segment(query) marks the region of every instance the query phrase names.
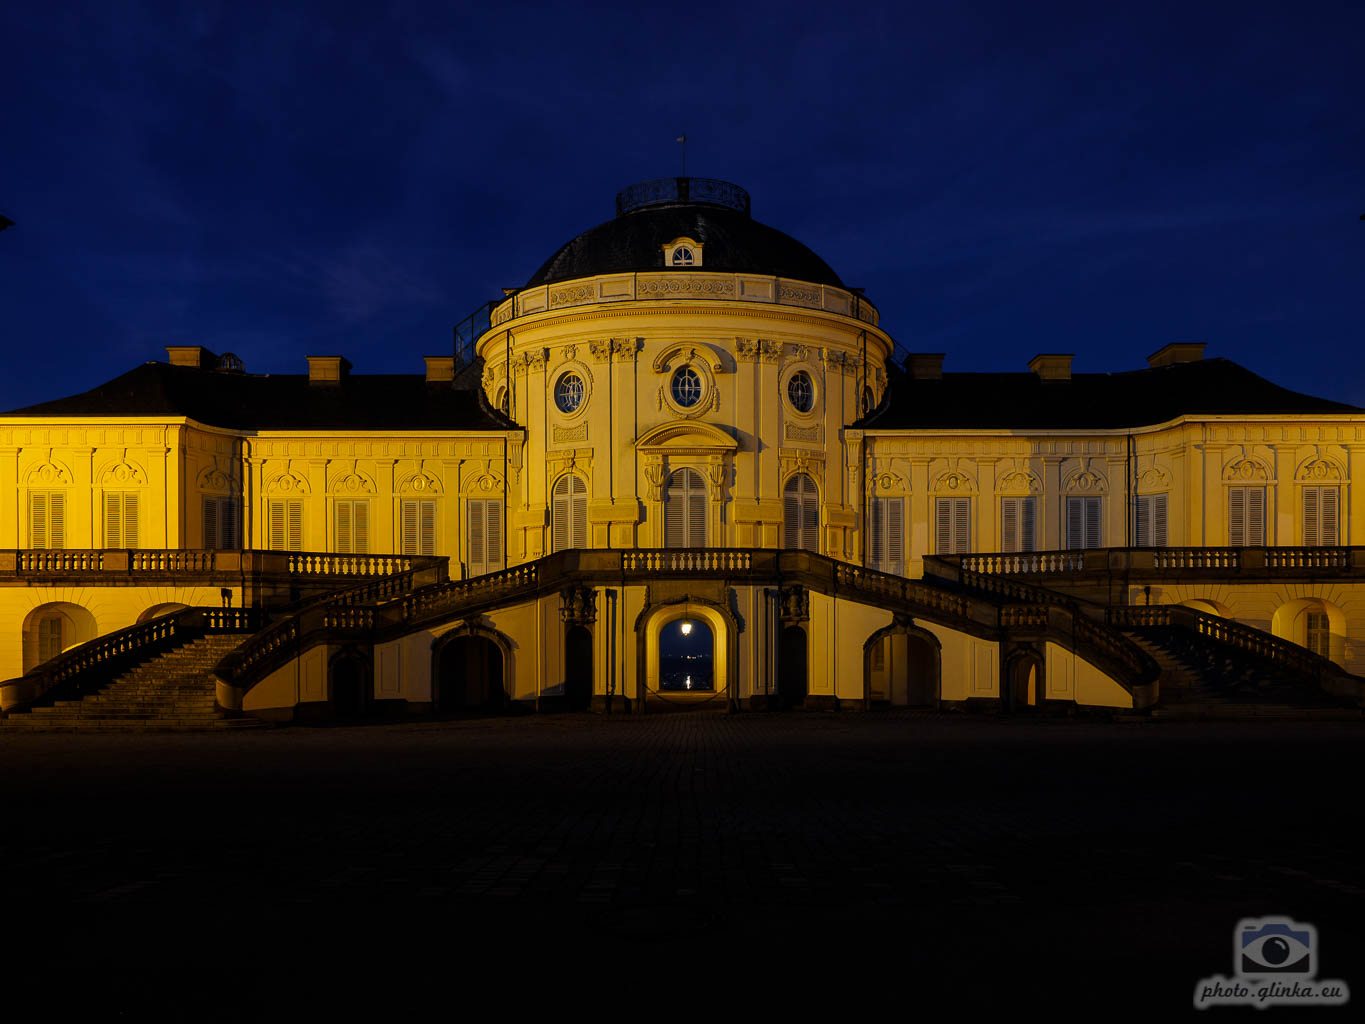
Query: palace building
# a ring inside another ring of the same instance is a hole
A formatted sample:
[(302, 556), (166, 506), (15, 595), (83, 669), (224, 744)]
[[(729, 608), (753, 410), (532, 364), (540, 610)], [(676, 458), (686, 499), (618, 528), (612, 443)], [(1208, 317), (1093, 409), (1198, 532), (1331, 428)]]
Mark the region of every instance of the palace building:
[(860, 709), (891, 705), (1211, 714), (1274, 708), (1312, 715), (1359, 707), (1365, 692), (1365, 549), (1351, 547), (1365, 507), (1365, 410), (1286, 390), (1195, 343), (1168, 344), (1128, 373), (1073, 373), (1071, 354), (1043, 353), (1013, 372), (955, 373), (943, 355), (904, 351), (882, 325), (876, 305), (804, 244), (754, 219), (746, 191), (715, 179), (679, 178), (635, 185), (617, 195), (616, 217), (564, 243), (527, 281), (458, 326), (454, 351), (426, 357), (423, 374), (365, 375), (340, 355), (311, 356), (297, 374), (256, 374), (242, 358), (187, 344), (89, 391), (0, 414), (0, 562), (0, 705), (4, 727), (175, 727), (374, 714), (459, 713), (517, 707), (638, 711), (683, 707)]

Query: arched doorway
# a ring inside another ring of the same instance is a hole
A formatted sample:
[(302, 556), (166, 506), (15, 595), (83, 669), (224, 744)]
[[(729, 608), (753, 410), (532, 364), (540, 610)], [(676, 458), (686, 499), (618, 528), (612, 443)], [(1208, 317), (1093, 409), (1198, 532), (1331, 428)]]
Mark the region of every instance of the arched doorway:
[(796, 625), (782, 627), (779, 648), (777, 690), (781, 705), (785, 707), (796, 707), (801, 705), (808, 693), (808, 638), (804, 628)]
[(1018, 711), (1040, 707), (1045, 701), (1045, 685), (1043, 659), (1034, 651), (1020, 651), (1011, 656), (1007, 664), (1007, 684), (1005, 688), (1005, 710)]
[(873, 635), (865, 646), (865, 677), (866, 691), (870, 703), (909, 707), (936, 707), (939, 701), (941, 654), (939, 644), (933, 636), (915, 627), (893, 626)]
[(587, 710), (591, 704), (593, 656), (592, 634), (586, 626), (572, 625), (566, 629), (565, 644), (565, 673), (564, 692), (566, 708), (571, 711)]
[(784, 532), (783, 547), (790, 549), (801, 548), (819, 553), (819, 493), (814, 481), (807, 474), (799, 473), (789, 479), (784, 489)]
[(465, 712), (494, 712), (504, 709), (507, 699), (504, 683), (504, 659), (501, 647), (489, 637), (476, 634), (461, 634), (451, 638), (440, 647), (436, 659), (436, 705), (439, 713), (446, 714)]
[(373, 700), (370, 667), (366, 658), (357, 651), (347, 651), (334, 657), (329, 666), (329, 698), (334, 716), (340, 721), (351, 721), (366, 717), (373, 709)]
[(1344, 613), (1335, 603), (1316, 597), (1304, 597), (1287, 602), (1274, 612), (1270, 631), (1276, 636), (1292, 641), (1340, 665), (1345, 666), (1345, 641), (1347, 625)]
[(658, 687), (661, 693), (712, 693), (715, 689), (715, 638), (711, 627), (702, 617), (684, 617), (668, 623), (660, 631), (658, 645)]
[(99, 633), (94, 617), (87, 609), (69, 602), (54, 602), (38, 606), (26, 616), (22, 628), (23, 670), (27, 672), (75, 645), (94, 639)]

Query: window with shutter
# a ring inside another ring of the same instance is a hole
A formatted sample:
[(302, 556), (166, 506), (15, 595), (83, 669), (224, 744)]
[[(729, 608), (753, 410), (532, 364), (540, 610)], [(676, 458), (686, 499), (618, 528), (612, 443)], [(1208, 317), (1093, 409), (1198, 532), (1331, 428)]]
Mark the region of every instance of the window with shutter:
[(1142, 547), (1163, 547), (1167, 545), (1167, 494), (1140, 495), (1136, 498), (1135, 517), (1135, 545)]
[(288, 551), (301, 551), (303, 547), (302, 522), (302, 502), (295, 500), (270, 500), (267, 506), (267, 540), (269, 550)]
[(681, 469), (672, 473), (668, 480), (664, 495), (664, 542), (666, 547), (703, 547), (707, 545), (706, 532), (707, 499), (705, 486), (700, 475), (691, 469)]
[(788, 481), (784, 490), (784, 547), (789, 548), (799, 548), (819, 552), (819, 494), (814, 482), (807, 474), (797, 474)]
[(400, 507), (401, 553), (409, 555), (434, 555), (435, 540), (436, 502), (432, 500), (403, 500)]
[(1072, 549), (1095, 548), (1102, 546), (1102, 501), (1100, 497), (1088, 496), (1080, 497), (1072, 496), (1067, 498), (1067, 548)]
[(139, 546), (139, 496), (137, 492), (104, 492), (104, 546), (108, 548), (135, 548)]
[(203, 547), (210, 549), (233, 549), (239, 546), (238, 537), (238, 507), (236, 498), (224, 496), (204, 496), (203, 501)]
[(1235, 547), (1265, 545), (1265, 506), (1266, 492), (1264, 488), (1246, 487), (1231, 487), (1228, 491), (1229, 525), (1229, 545)]
[(1303, 541), (1304, 546), (1336, 546), (1339, 542), (1338, 516), (1339, 506), (1339, 490), (1334, 487), (1303, 487), (1302, 494)]
[(557, 481), (552, 494), (552, 550), (558, 550), (587, 547), (587, 486), (580, 476), (569, 474)]
[(36, 549), (58, 549), (65, 546), (65, 492), (31, 492), (29, 496), (29, 547)]
[(1036, 498), (1032, 496), (1025, 497), (1009, 497), (1001, 499), (1001, 550), (1007, 552), (1031, 552), (1035, 550), (1036, 527)]
[(361, 554), (368, 552), (368, 500), (337, 500), (335, 504), (335, 550), (340, 553)]
[(470, 499), (467, 504), (468, 540), (468, 562), (470, 575), (478, 575), (499, 570), (503, 567), (504, 554), (502, 524), (502, 502), (495, 499)]
[(935, 506), (935, 514), (936, 552), (944, 554), (965, 553), (970, 550), (970, 498), (937, 498)]
[(38, 659), (40, 663), (45, 662), (57, 656), (64, 648), (64, 620), (60, 614), (49, 614), (38, 621)]
[(1330, 623), (1328, 615), (1322, 611), (1308, 611), (1305, 616), (1306, 638), (1306, 646), (1315, 653), (1326, 658), (1331, 656), (1331, 642)]
[(904, 575), (904, 522), (903, 515), (904, 501), (900, 498), (873, 498), (870, 508), (870, 566), (879, 571)]

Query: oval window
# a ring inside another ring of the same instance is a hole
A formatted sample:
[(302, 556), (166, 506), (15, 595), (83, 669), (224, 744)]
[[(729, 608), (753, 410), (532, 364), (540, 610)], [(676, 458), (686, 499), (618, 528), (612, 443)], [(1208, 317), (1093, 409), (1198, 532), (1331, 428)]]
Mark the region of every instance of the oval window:
[(674, 374), (671, 385), (672, 397), (677, 404), (684, 408), (689, 408), (697, 404), (701, 397), (702, 391), (702, 381), (697, 372), (691, 367), (682, 367)]
[(812, 379), (806, 371), (802, 370), (793, 374), (789, 380), (787, 390), (789, 401), (798, 412), (806, 413), (812, 411), (814, 400), (814, 391)]
[(572, 413), (580, 407), (584, 398), (585, 388), (582, 378), (576, 373), (570, 372), (562, 375), (555, 386), (555, 403), (560, 411), (566, 413)]

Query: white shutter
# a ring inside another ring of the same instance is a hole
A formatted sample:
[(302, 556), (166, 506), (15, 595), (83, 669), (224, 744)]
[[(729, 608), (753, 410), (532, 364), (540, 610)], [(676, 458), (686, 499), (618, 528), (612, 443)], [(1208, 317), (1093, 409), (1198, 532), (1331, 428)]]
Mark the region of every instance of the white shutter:
[(65, 494), (61, 492), (53, 492), (48, 495), (48, 526), (47, 547), (53, 549), (60, 549), (65, 547)]
[(1135, 530), (1134, 545), (1141, 547), (1151, 547), (1151, 500), (1149, 496), (1139, 496), (1136, 500)]
[(904, 501), (898, 498), (879, 499), (883, 507), (881, 518), (884, 534), (882, 545), (883, 557), (878, 567), (883, 571), (899, 575), (904, 575)]
[(1339, 490), (1335, 488), (1324, 488), (1320, 502), (1321, 517), (1320, 543), (1325, 546), (1335, 546), (1340, 543), (1339, 528)]
[(484, 518), (484, 502), (479, 500), (470, 500), (468, 504), (468, 514), (469, 546), (468, 558), (471, 575), (479, 575), (486, 571), (487, 558), (486, 529)]
[(586, 483), (578, 476), (571, 474), (561, 478), (556, 484), (552, 499), (552, 550), (587, 547), (587, 516)]
[(29, 497), (30, 519), (29, 548), (45, 549), (50, 547), (49, 538), (49, 512), (48, 495), (43, 493), (31, 493)]
[(1034, 550), (1034, 544), (1036, 520), (1036, 500), (1033, 496), (1002, 499), (1002, 550), (1008, 552), (1029, 552)]
[(140, 544), (139, 523), (139, 495), (135, 492), (129, 492), (123, 495), (123, 531), (122, 546), (129, 548), (138, 548)]
[(1302, 493), (1303, 541), (1304, 546), (1334, 546), (1339, 543), (1339, 493), (1337, 488), (1327, 487), (1304, 487)]
[(236, 498), (224, 498), (221, 503), (220, 524), (222, 547), (229, 549), (235, 549), (240, 547), (240, 541), (239, 506)]
[(117, 494), (107, 491), (104, 495), (104, 547), (111, 548), (120, 546), (122, 531), (122, 507)]
[(1020, 504), (1023, 499), (1013, 498), (1003, 498), (1002, 503), (1002, 510), (1001, 549), (1006, 552), (1019, 552), (1019, 532)]
[(970, 551), (970, 499), (964, 498), (954, 499), (954, 550), (959, 553), (964, 553)]
[(700, 476), (691, 470), (683, 469), (674, 472), (670, 477), (665, 491), (664, 510), (664, 543), (666, 547), (701, 547), (706, 545), (706, 492)]
[(1264, 488), (1249, 488), (1247, 495), (1247, 511), (1246, 544), (1250, 546), (1263, 546), (1266, 542), (1265, 519), (1266, 492)]
[(202, 546), (206, 549), (217, 549), (221, 547), (220, 536), (219, 504), (218, 499), (205, 496), (202, 501)]
[(287, 549), (286, 530), (286, 516), (285, 503), (280, 501), (269, 501), (267, 512), (267, 545), (269, 550), (283, 550)]
[(284, 547), (291, 551), (303, 551), (303, 507), (301, 501), (291, 501), (286, 504), (287, 520), (287, 533)]
[(1091, 548), (1100, 547), (1102, 543), (1102, 506), (1101, 499), (1096, 497), (1067, 497), (1067, 548), (1072, 549)]
[(340, 553), (349, 553), (353, 551), (353, 541), (354, 529), (352, 515), (352, 504), (347, 501), (336, 501), (334, 509), (335, 525), (334, 550)]
[(885, 533), (886, 529), (886, 507), (889, 499), (875, 498), (871, 501), (869, 531), (869, 559), (871, 567), (880, 571), (885, 571), (886, 553)]
[(418, 503), (414, 501), (402, 501), (400, 507), (400, 550), (402, 554), (408, 555), (417, 554), (418, 538)]
[(1227, 487), (1227, 544), (1234, 547), (1246, 547), (1246, 487)]
[(469, 557), (469, 570), (471, 575), (479, 575), (502, 568), (503, 557), (502, 512), (501, 502), (494, 499), (472, 499), (468, 501)]
[(1102, 506), (1100, 498), (1087, 498), (1085, 508), (1086, 515), (1085, 532), (1085, 548), (1097, 548), (1102, 546)]
[(353, 514), (354, 532), (352, 552), (361, 554), (368, 553), (369, 546), (368, 539), (368, 501), (355, 501), (353, 505)]
[(1167, 494), (1151, 495), (1151, 531), (1150, 546), (1157, 547), (1163, 547), (1168, 544), (1167, 521), (1167, 511), (1168, 499)]
[(797, 474), (789, 480), (784, 490), (784, 546), (788, 548), (801, 548), (819, 552), (819, 501), (818, 490), (813, 480), (807, 474)]

